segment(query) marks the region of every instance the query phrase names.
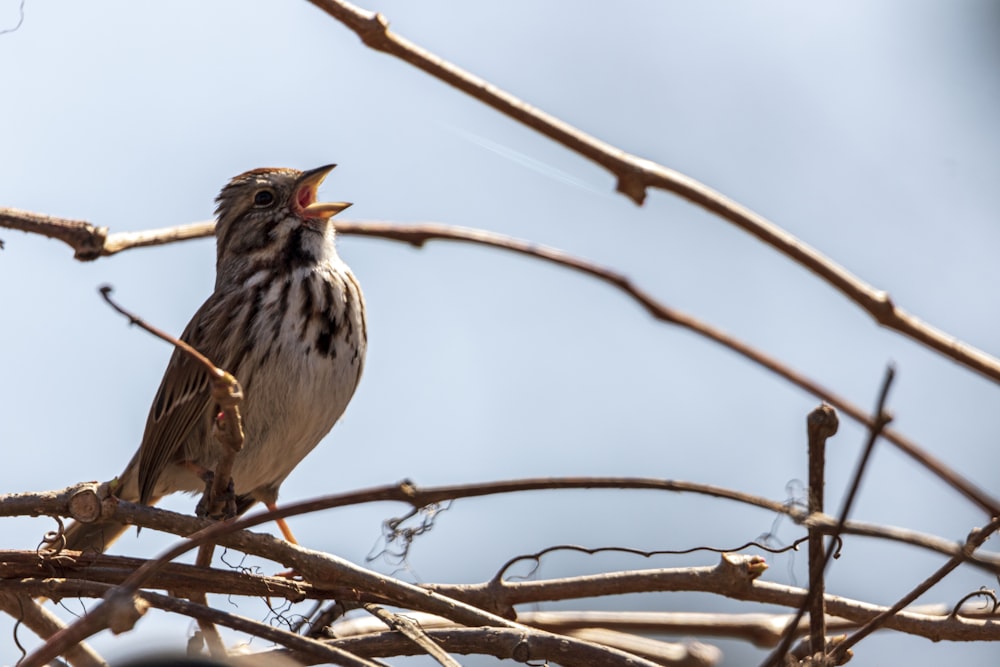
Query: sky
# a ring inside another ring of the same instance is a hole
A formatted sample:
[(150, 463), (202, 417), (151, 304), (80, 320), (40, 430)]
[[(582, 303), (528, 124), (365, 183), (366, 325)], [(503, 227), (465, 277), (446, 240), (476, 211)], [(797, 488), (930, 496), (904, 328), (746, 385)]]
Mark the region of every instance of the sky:
[[(320, 190), (325, 199), (354, 201), (344, 219), (444, 223), (486, 229), (550, 245), (624, 273), (650, 294), (767, 352), (870, 410), (888, 363), (898, 370), (889, 398), (894, 427), (997, 496), (996, 384), (884, 329), (818, 278), (734, 227), (669, 194), (653, 191), (641, 208), (616, 192), (606, 171), (395, 58), (369, 50), (354, 34), (306, 2), (27, 2), (20, 28), (0, 36), (0, 205), (89, 221), (116, 231), (141, 230), (209, 219), (217, 192), (232, 176), (254, 167), (339, 165)], [(457, 2), (384, 0), (364, 7), (384, 13), (399, 34), (603, 141), (689, 175), (758, 212), (893, 297), (902, 308), (993, 355), (999, 352), (1000, 161), (1000, 8), (989, 0), (708, 3)], [(365, 377), (344, 419), (281, 488), (284, 502), (410, 479), (421, 486), (566, 475), (647, 476), (714, 484), (785, 501), (806, 476), (805, 417), (819, 401), (715, 344), (658, 322), (606, 283), (500, 250), (435, 241), (421, 250), (390, 241), (343, 236), (338, 245), (367, 294), (370, 343)], [(2, 492), (42, 491), (118, 474), (135, 449), (170, 350), (105, 307), (96, 288), (111, 283), (120, 302), (159, 326), (178, 333), (213, 288), (214, 246), (204, 239), (81, 263), (59, 242), (0, 229), (0, 431)], [(802, 531), (762, 511), (700, 496), (581, 490), (456, 502), (413, 547), (406, 568), (382, 559), (367, 565), (418, 582), (485, 580), (511, 556), (562, 543), (659, 549), (738, 545), (771, 531), (788, 543)], [(879, 444), (865, 478), (853, 518), (916, 529), (959, 541), (988, 518), (888, 444)], [(945, 557), (854, 537), (830, 571), (829, 593), (889, 605), (940, 566)], [(404, 510), (383, 504), (292, 520), (300, 542), (362, 563), (379, 543), (382, 522)], [(853, 665), (995, 665), (1000, 655), (996, 644), (950, 644), (882, 633), (858, 645)], [(563, 602), (545, 608), (751, 612), (769, 609), (693, 593)], [(92, 644), (113, 660), (152, 646), (182, 647), (193, 626), (184, 620), (153, 612), (128, 636), (97, 635)], [(555, 555), (544, 561), (541, 576), (619, 569), (713, 564), (712, 553), (657, 559)], [(866, 435), (846, 418), (828, 448), (827, 507), (839, 507)], [(962, 568), (919, 600), (950, 604), (997, 579)], [(54, 523), (46, 519), (4, 519), (2, 548), (31, 549)], [(804, 584), (806, 557), (768, 554), (768, 581)], [(152, 556), (173, 541), (148, 531), (126, 534), (112, 552)], [(759, 663), (761, 650), (725, 641), (726, 665)], [(0, 621), (0, 664), (17, 661), (8, 618)], [(0, 30), (18, 23), (18, 1), (0, 2)], [(163, 506), (190, 513), (196, 500), (181, 495)], [(236, 611), (262, 619), (267, 611), (250, 601)]]

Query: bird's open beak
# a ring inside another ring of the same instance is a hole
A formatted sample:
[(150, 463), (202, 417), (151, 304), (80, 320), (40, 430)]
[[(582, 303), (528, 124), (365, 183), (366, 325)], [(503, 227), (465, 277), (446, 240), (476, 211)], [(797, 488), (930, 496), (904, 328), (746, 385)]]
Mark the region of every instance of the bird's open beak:
[(336, 168), (335, 163), (304, 172), (298, 181), (295, 197), (295, 206), (298, 212), (302, 217), (327, 219), (346, 209), (353, 204), (345, 202), (317, 202), (316, 197), (318, 188), (329, 172)]

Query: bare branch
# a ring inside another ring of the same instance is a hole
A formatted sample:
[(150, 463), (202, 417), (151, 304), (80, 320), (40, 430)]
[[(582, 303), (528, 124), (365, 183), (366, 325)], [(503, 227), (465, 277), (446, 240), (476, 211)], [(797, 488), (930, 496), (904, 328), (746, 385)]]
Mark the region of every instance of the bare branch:
[[(0, 608), (16, 620), (30, 629), (41, 638), (48, 638), (67, 627), (60, 619), (29, 597), (15, 595), (8, 591), (0, 591)], [(107, 667), (107, 663), (85, 643), (81, 643), (66, 652), (66, 657), (73, 667)]]
[[(620, 667), (625, 666), (662, 667), (663, 663), (651, 661), (623, 651), (565, 635), (558, 635), (525, 627), (521, 629), (486, 626), (427, 631), (427, 636), (449, 653), (492, 655), (501, 659), (534, 665), (549, 662), (566, 665), (586, 665), (590, 667)], [(326, 644), (366, 657), (372, 658), (423, 654), (423, 650), (407, 637), (395, 631), (389, 631), (342, 639), (327, 640)], [(295, 653), (264, 651), (261, 657), (273, 655), (287, 656), (305, 665), (318, 664)]]
[(841, 656), (858, 642), (882, 626), (890, 626), (898, 612), (917, 599), (962, 563), (966, 558), (966, 554), (970, 554), (977, 549), (1000, 528), (1000, 517), (996, 517), (985, 527), (973, 530), (968, 536), (963, 553), (955, 555), (941, 567), (892, 606), (870, 620), (861, 628), (850, 636), (842, 643), (837, 646), (832, 657), (836, 659)]
[[(827, 439), (835, 435), (840, 425), (835, 410), (827, 404), (822, 404), (810, 413), (807, 420), (809, 471), (808, 494), (809, 514), (823, 513), (824, 509), (825, 465), (825, 448)], [(810, 582), (814, 598), (809, 610), (811, 653), (824, 653), (826, 644), (824, 569), (827, 561), (824, 554), (823, 533), (817, 528), (810, 528), (808, 537)]]
[[(660, 634), (736, 639), (748, 642), (759, 648), (773, 647), (778, 644), (789, 625), (794, 619), (794, 614), (621, 611), (528, 611), (518, 611), (518, 622), (552, 632), (565, 633), (580, 629), (599, 628), (624, 633)], [(382, 630), (380, 624), (372, 618), (360, 617), (337, 621), (330, 630), (333, 637), (344, 638), (368, 634)], [(407, 614), (426, 631), (436, 629), (454, 627), (453, 623), (441, 617), (422, 613)], [(944, 623), (949, 611), (945, 605), (910, 607), (905, 613), (914, 615), (938, 617)], [(842, 631), (858, 627), (860, 622), (827, 615), (827, 626), (832, 631)], [(989, 619), (991, 615), (970, 606), (962, 607), (962, 614), (971, 618)], [(801, 621), (795, 631), (797, 636), (806, 635), (809, 630), (808, 623)], [(670, 644), (678, 650), (689, 648), (681, 644)], [(672, 658), (680, 659), (675, 652)]]
[(1000, 360), (926, 323), (895, 305), (887, 292), (876, 289), (818, 251), (765, 218), (690, 177), (647, 159), (637, 157), (593, 137), (561, 120), (542, 111), (390, 31), (384, 15), (365, 11), (341, 0), (308, 0), (313, 4), (352, 30), (370, 47), (397, 57), (602, 166), (616, 176), (617, 190), (641, 206), (648, 187), (655, 187), (675, 194), (725, 219), (815, 274), (864, 310), (880, 325), (903, 334), (996, 382), (1000, 382)]
[(74, 249), (76, 259), (83, 261), (93, 260), (103, 255), (108, 232), (107, 227), (96, 227), (88, 222), (54, 217), (11, 208), (0, 208), (0, 226), (8, 228), (41, 235), (62, 241)]
[[(585, 273), (615, 286), (639, 303), (657, 320), (677, 325), (720, 344), (772, 372), (818, 398), (832, 405), (843, 414), (871, 429), (876, 420), (858, 406), (761, 351), (690, 315), (668, 307), (635, 285), (624, 275), (556, 249), (482, 230), (431, 223), (404, 225), (390, 223), (339, 221), (336, 228), (340, 234), (377, 237), (401, 241), (420, 247), (429, 240), (444, 239), (490, 246), (538, 258)], [(882, 435), (898, 448), (990, 514), (1000, 514), (1000, 501), (978, 487), (900, 433), (887, 429)], [(14, 213), (58, 221), (57, 228), (70, 227), (75, 231), (62, 235), (46, 234), (88, 248), (106, 238), (106, 230), (97, 238), (92, 230), (98, 229), (85, 222), (50, 218), (22, 212)], [(145, 233), (145, 245), (171, 242), (176, 239), (211, 235), (214, 226), (210, 223), (196, 223), (192, 225)], [(108, 255), (132, 247), (123, 241), (112, 250), (98, 252)], [(4, 222), (14, 209), (0, 209), (0, 225)]]
[[(56, 600), (66, 597), (88, 597), (94, 592), (83, 587), (83, 579), (96, 584), (119, 585), (147, 559), (94, 553), (17, 551), (3, 550), (0, 554), (0, 591), (4, 590), (14, 581), (34, 580), (32, 595), (41, 595)], [(170, 562), (146, 583), (149, 588), (172, 591), (176, 594), (183, 595), (196, 592), (261, 597), (283, 598), (295, 603), (310, 598), (325, 597), (330, 591), (318, 591), (308, 583), (280, 577)]]
[[(396, 501), (418, 508), (450, 500), (529, 491), (549, 491), (573, 489), (625, 489), (693, 493), (740, 502), (772, 512), (786, 515), (808, 527), (815, 526), (832, 535), (838, 524), (837, 518), (823, 514), (808, 515), (802, 507), (716, 486), (673, 480), (619, 477), (568, 477), (564, 478), (539, 478), (421, 488), (410, 481), (305, 500), (257, 515), (268, 519), (285, 518), (322, 510), (374, 502)], [(110, 496), (107, 486), (83, 483), (56, 491), (0, 495), (0, 516), (75, 516), (74, 511), (80, 503), (75, 501), (80, 495), (93, 496), (93, 502), (99, 504)], [(193, 533), (211, 524), (208, 520), (115, 499), (106, 510), (106, 518), (181, 536)], [(911, 530), (863, 522), (847, 521), (842, 533), (891, 540), (950, 556), (963, 552), (964, 544)], [(968, 562), (992, 573), (1000, 573), (1000, 553), (976, 553), (968, 555)], [(279, 553), (261, 542), (252, 553), (291, 566), (289, 562), (282, 562)], [(222, 543), (245, 551), (251, 545), (232, 543)]]
[[(894, 368), (890, 365), (886, 371), (876, 407), (876, 421), (869, 429), (869, 436), (857, 465), (838, 517), (837, 526), (833, 535), (838, 537), (851, 512), (865, 471), (876, 443), (892, 418), (885, 410), (888, 393), (895, 376)], [(822, 582), (823, 573), (833, 557), (834, 550), (830, 548), (819, 556), (820, 561), (814, 564), (810, 552), (810, 581), (808, 594), (796, 614), (795, 625), (800, 620), (814, 599), (823, 595)], [(777, 649), (765, 660), (764, 665), (768, 667), (776, 667), (784, 662), (785, 655), (790, 651), (794, 637), (790, 631)], [(814, 653), (822, 653), (825, 648), (825, 639), (814, 644)], [(845, 658), (849, 646), (845, 646), (839, 654), (841, 660)]]
[(364, 608), (392, 630), (396, 631), (407, 637), (444, 667), (462, 667), (459, 663), (429, 637), (416, 621), (407, 616), (393, 613), (378, 605), (371, 603), (365, 603)]
[[(701, 592), (712, 593), (739, 600), (798, 608), (805, 602), (808, 590), (764, 581), (758, 578), (768, 567), (761, 557), (726, 554), (715, 566), (632, 570), (537, 581), (491, 581), (472, 585), (428, 584), (429, 589), (485, 607), (501, 605), (511, 606), (557, 600), (566, 600), (647, 592)], [(899, 610), (887, 617), (884, 627), (932, 639), (957, 641), (1000, 640), (1000, 624), (995, 622), (996, 616), (980, 618), (951, 615), (948, 608), (942, 607), (933, 615), (924, 610)], [(825, 600), (827, 615), (846, 619), (856, 624), (865, 623), (890, 611), (887, 607), (827, 594)], [(803, 632), (807, 627), (795, 620), (794, 626)], [(787, 619), (781, 626), (782, 631), (789, 625)]]
[[(213, 523), (192, 534), (155, 559), (148, 561), (134, 571), (122, 584), (111, 589), (100, 603), (25, 659), (21, 667), (41, 667), (70, 647), (106, 627), (119, 631), (127, 629), (143, 613), (136, 592), (166, 564), (181, 555), (204, 544), (218, 543), (256, 554), (265, 549), (277, 554), (277, 560), (292, 567), (315, 585), (353, 589), (360, 595), (367, 592), (391, 598), (396, 605), (442, 615), (460, 624), (473, 626), (482, 625), (515, 629), (545, 642), (556, 636), (532, 630), (514, 622), (470, 605), (358, 566), (342, 558), (306, 549), (268, 536), (249, 533), (245, 529), (293, 514), (297, 508), (291, 506), (236, 520)], [(655, 667), (653, 663), (622, 652), (562, 636), (566, 650), (588, 653), (596, 650), (603, 658), (591, 664), (611, 664), (614, 660), (628, 659), (640, 667)], [(343, 651), (336, 662), (353, 667), (371, 667), (367, 663)]]

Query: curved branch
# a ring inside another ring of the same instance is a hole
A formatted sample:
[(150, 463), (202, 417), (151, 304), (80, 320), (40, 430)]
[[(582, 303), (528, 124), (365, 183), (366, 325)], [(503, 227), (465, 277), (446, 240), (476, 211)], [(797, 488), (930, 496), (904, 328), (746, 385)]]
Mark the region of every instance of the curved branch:
[[(637, 302), (655, 319), (679, 326), (718, 343), (772, 372), (818, 398), (832, 405), (847, 416), (869, 428), (875, 427), (875, 419), (863, 409), (765, 353), (714, 327), (686, 313), (670, 308), (634, 284), (623, 274), (554, 248), (483, 230), (432, 223), (405, 225), (381, 222), (339, 221), (336, 226), (339, 234), (384, 238), (405, 242), (421, 248), (427, 241), (441, 239), (494, 247), (536, 258), (579, 271), (613, 285)], [(978, 487), (897, 431), (885, 429), (882, 436), (905, 453), (990, 514), (1000, 514), (1000, 501)], [(99, 229), (85, 222), (28, 214), (46, 220), (58, 228), (75, 227), (76, 233), (48, 233), (42, 229), (35, 232), (68, 242), (80, 254), (80, 247), (89, 248), (100, 239), (107, 242), (97, 255), (110, 255), (138, 245), (131, 245), (125, 240), (117, 240), (118, 234), (95, 236), (86, 241), (79, 240), (91, 230)], [(144, 246), (209, 236), (214, 228), (211, 223), (201, 223), (142, 233)], [(1, 225), (14, 209), (0, 209)]]
[[(673, 480), (619, 477), (569, 477), (565, 478), (532, 478), (460, 485), (420, 487), (409, 481), (291, 503), (275, 510), (250, 515), (254, 525), (279, 518), (286, 518), (318, 511), (375, 502), (401, 502), (415, 510), (451, 500), (530, 491), (582, 489), (621, 489), (692, 493), (730, 500), (788, 516), (798, 523), (832, 534), (837, 530), (837, 519), (827, 514), (810, 514), (796, 505), (711, 485)], [(97, 519), (89, 505), (106, 505), (104, 518), (183, 536), (213, 525), (211, 521), (158, 508), (117, 500), (102, 504), (102, 496), (109, 493), (107, 487), (85, 482), (59, 491), (0, 495), (0, 516), (70, 516), (79, 519), (88, 515), (90, 521)], [(895, 541), (953, 557), (966, 552), (962, 543), (902, 528), (850, 520), (845, 525), (842, 533)], [(247, 539), (260, 537), (268, 540), (240, 541), (234, 535), (219, 543), (290, 566), (276, 547), (282, 543), (267, 536), (245, 533)], [(47, 572), (34, 553), (22, 558), (23, 552), (0, 552), (7, 564), (0, 571), (2, 577), (41, 576)], [(135, 571), (144, 560), (111, 561), (112, 557), (86, 554), (76, 559), (82, 568), (98, 563), (109, 573), (120, 571), (126, 574)], [(171, 564), (163, 575), (182, 579), (187, 587), (197, 591), (201, 579), (198, 568)], [(978, 552), (965, 554), (967, 562), (988, 572), (1000, 573), (1000, 553)], [(272, 593), (293, 599), (315, 596), (307, 586), (298, 587), (299, 582), (285, 582), (290, 588), (276, 586)], [(240, 577), (241, 585), (252, 586), (261, 577)], [(260, 585), (273, 586), (269, 578), (264, 578)], [(155, 577), (145, 584), (155, 586), (159, 579)], [(119, 584), (124, 578), (107, 579)], [(71, 576), (73, 569), (62, 570)], [(90, 499), (83, 503), (81, 495)], [(211, 587), (204, 592), (216, 592)]]
[[(0, 592), (0, 609), (8, 614), (19, 623), (22, 623), (40, 637), (46, 639), (64, 628), (66, 624), (54, 614), (29, 597), (19, 596), (5, 590)], [(73, 647), (66, 653), (66, 657), (73, 667), (107, 667), (107, 663), (88, 645), (83, 642)], [(15, 627), (14, 638), (16, 644), (17, 632)]]
[(991, 379), (1000, 383), (1000, 360), (934, 327), (895, 305), (887, 292), (877, 289), (807, 244), (765, 218), (690, 177), (652, 161), (629, 154), (578, 129), (420, 47), (388, 29), (389, 22), (383, 15), (366, 11), (340, 0), (308, 0), (313, 4), (355, 32), (367, 46), (399, 58), (607, 169), (617, 180), (617, 190), (639, 205), (643, 203), (647, 188), (654, 187), (673, 193), (725, 219), (815, 274), (869, 314), (879, 325), (898, 332)]

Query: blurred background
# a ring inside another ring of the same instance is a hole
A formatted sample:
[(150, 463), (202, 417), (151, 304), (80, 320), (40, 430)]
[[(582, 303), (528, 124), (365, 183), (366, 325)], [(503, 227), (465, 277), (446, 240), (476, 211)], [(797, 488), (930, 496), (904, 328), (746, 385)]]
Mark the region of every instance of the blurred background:
[[(624, 272), (651, 294), (749, 342), (871, 410), (887, 363), (899, 371), (889, 402), (898, 429), (997, 495), (996, 385), (886, 330), (809, 273), (722, 221), (666, 193), (653, 191), (641, 209), (617, 194), (607, 172), (400, 61), (365, 48), (354, 34), (306, 2), (63, 2), (26, 2), (22, 26), (0, 37), (0, 205), (84, 220), (122, 232), (210, 219), (215, 195), (230, 177), (253, 167), (338, 165), (320, 195), (355, 202), (345, 219), (448, 223), (487, 229), (551, 245)], [(995, 355), (1000, 314), (1000, 160), (1000, 5), (989, 0), (808, 3), (684, 3), (466, 2), (381, 0), (365, 8), (383, 12), (402, 35), (598, 138), (692, 176), (762, 214), (895, 298), (900, 307)], [(806, 475), (805, 417), (819, 401), (717, 346), (658, 322), (609, 286), (551, 265), (487, 248), (435, 242), (420, 250), (389, 241), (343, 237), (339, 244), (368, 298), (370, 343), (366, 375), (344, 420), (282, 487), (285, 502), (410, 478), (421, 486), (549, 475), (653, 476), (715, 484), (782, 500)], [(133, 251), (84, 265), (60, 242), (0, 229), (0, 435), (2, 492), (46, 490), (118, 474), (139, 443), (146, 415), (171, 349), (115, 315), (99, 298), (96, 287), (109, 282), (121, 303), (168, 331), (179, 332), (213, 287), (214, 247), (211, 239)], [(731, 503), (688, 495), (595, 491), (538, 493), (457, 502), (413, 545), (407, 565), (379, 558), (369, 566), (419, 582), (484, 580), (513, 555), (560, 543), (652, 549), (735, 546), (771, 530), (774, 516)], [(982, 513), (884, 442), (868, 471), (853, 518), (903, 526), (958, 540), (987, 520)], [(890, 605), (943, 563), (945, 557), (855, 537), (829, 571), (829, 593)], [(302, 544), (361, 562), (380, 544), (381, 522), (406, 508), (382, 505), (296, 518), (291, 524)], [(997, 644), (933, 644), (921, 638), (879, 633), (857, 647), (854, 665), (996, 665)], [(92, 644), (112, 660), (152, 648), (182, 648), (194, 624), (154, 610), (127, 636), (98, 635)], [(549, 603), (539, 608), (728, 611), (772, 609), (695, 593)], [(669, 558), (550, 556), (541, 565), (542, 577), (616, 569), (713, 564), (709, 553)], [(827, 507), (838, 507), (865, 436), (847, 420), (829, 445)], [(949, 604), (996, 579), (962, 568), (919, 600)], [(1, 548), (33, 549), (53, 521), (4, 518)], [(805, 553), (768, 557), (766, 580), (805, 585)], [(111, 552), (153, 556), (173, 540), (149, 531), (127, 534)], [(765, 654), (743, 643), (721, 641), (726, 665), (756, 664)], [(0, 663), (17, 661), (11, 618), (0, 619)], [(270, 617), (262, 602), (216, 600), (224, 608), (259, 620)], [(18, 1), (0, 3), (0, 29), (18, 23)], [(191, 513), (196, 499), (174, 496), (163, 506)], [(774, 528), (786, 543), (803, 534), (786, 520)], [(83, 603), (66, 600), (66, 618)]]

